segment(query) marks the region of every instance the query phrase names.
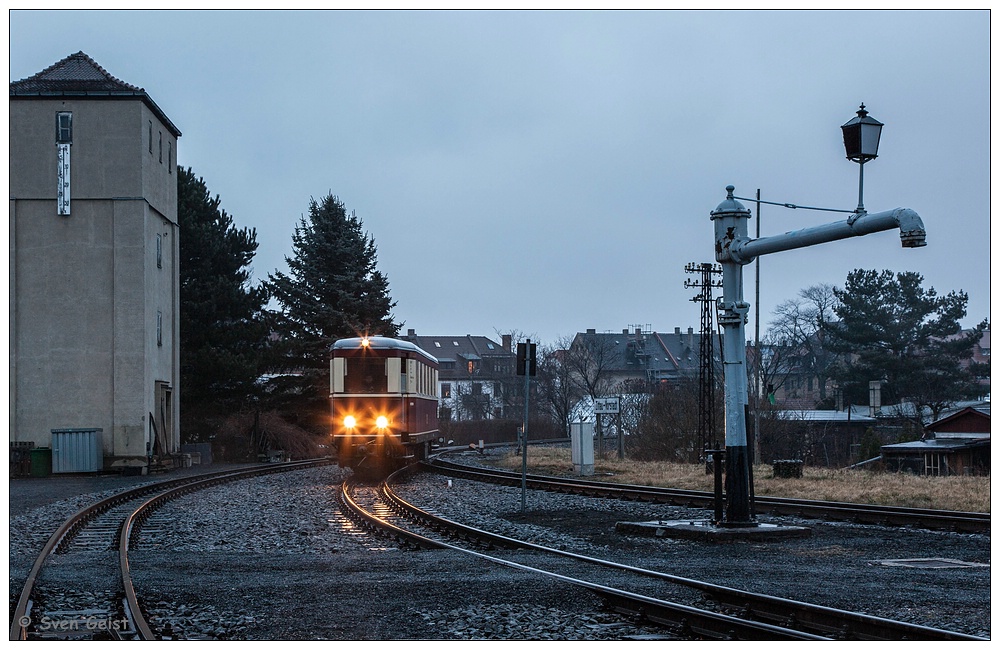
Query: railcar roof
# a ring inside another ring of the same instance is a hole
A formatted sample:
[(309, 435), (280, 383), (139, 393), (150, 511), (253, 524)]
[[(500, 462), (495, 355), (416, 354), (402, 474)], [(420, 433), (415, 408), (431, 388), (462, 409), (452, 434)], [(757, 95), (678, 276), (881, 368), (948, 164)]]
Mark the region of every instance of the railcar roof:
[(359, 337), (347, 338), (338, 340), (331, 346), (331, 350), (356, 350), (362, 348), (362, 342), (367, 338), (369, 348), (377, 350), (402, 350), (416, 353), (425, 357), (437, 365), (437, 359), (419, 347), (412, 343), (388, 337), (376, 336), (370, 336), (368, 337)]

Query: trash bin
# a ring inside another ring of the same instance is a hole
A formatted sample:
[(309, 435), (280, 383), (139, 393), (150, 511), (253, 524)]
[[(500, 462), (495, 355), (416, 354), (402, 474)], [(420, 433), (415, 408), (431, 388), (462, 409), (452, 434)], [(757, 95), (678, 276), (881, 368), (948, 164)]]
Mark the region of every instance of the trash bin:
[(46, 477), (51, 474), (52, 464), (52, 452), (51, 448), (43, 447), (40, 447), (30, 450), (31, 466), (31, 477)]

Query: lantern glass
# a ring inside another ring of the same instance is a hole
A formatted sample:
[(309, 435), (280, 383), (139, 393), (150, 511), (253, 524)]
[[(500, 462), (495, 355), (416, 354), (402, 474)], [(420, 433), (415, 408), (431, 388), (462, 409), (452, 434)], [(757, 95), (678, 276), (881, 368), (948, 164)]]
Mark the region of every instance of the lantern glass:
[(842, 126), (845, 149), (849, 160), (863, 163), (877, 157), (880, 135), (883, 124), (870, 117), (862, 104), (857, 116)]

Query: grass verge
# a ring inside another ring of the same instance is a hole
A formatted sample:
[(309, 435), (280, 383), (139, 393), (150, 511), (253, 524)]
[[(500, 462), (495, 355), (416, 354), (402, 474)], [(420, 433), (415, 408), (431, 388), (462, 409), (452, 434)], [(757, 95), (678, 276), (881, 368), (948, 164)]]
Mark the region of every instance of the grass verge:
[[(804, 467), (802, 478), (774, 478), (770, 465), (759, 465), (754, 468), (753, 490), (756, 495), (893, 506), (976, 512), (990, 512), (990, 477), (957, 476), (939, 477), (869, 471)], [(714, 480), (701, 465), (623, 460), (611, 453), (603, 458), (596, 458), (594, 478), (613, 482), (708, 491), (713, 490)], [(528, 472), (559, 476), (573, 475), (573, 466), (569, 449), (532, 447), (528, 451)], [(500, 459), (496, 466), (513, 471), (521, 471), (521, 456), (510, 453)]]

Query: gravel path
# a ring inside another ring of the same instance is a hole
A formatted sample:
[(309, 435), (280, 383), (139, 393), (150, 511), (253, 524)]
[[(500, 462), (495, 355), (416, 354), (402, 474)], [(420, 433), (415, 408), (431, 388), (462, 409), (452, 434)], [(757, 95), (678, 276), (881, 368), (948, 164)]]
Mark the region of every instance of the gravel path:
[[(612, 640), (662, 634), (661, 630), (633, 625), (600, 611), (600, 600), (581, 588), (500, 565), (480, 563), (454, 551), (401, 551), (357, 532), (338, 514), (333, 492), (347, 472), (332, 466), (240, 481), (178, 499), (152, 518), (130, 562), (156, 628), (169, 625), (173, 638), (382, 640), (429, 639), (513, 639)], [(526, 513), (520, 514), (520, 489), (459, 480), (428, 473), (418, 475), (397, 490), (422, 507), (467, 524), (587, 554), (735, 587), (983, 636), (990, 632), (990, 568), (916, 569), (884, 566), (881, 561), (900, 558), (939, 557), (989, 564), (989, 535), (964, 535), (782, 519), (812, 528), (812, 537), (760, 543), (711, 543), (623, 536), (614, 531), (614, 522), (701, 517), (702, 511), (529, 492)], [(15, 598), (32, 559), (51, 531), (78, 503), (96, 500), (94, 493), (24, 509), (10, 518), (11, 598)], [(560, 567), (563, 562), (520, 551), (506, 551), (505, 559)], [(80, 584), (80, 593), (108, 589), (104, 581), (90, 578)], [(620, 586), (640, 592), (644, 580), (624, 577)], [(661, 597), (669, 597), (674, 590), (660, 585)], [(56, 564), (50, 571), (78, 571)], [(577, 568), (578, 578), (587, 579), (586, 570)]]

